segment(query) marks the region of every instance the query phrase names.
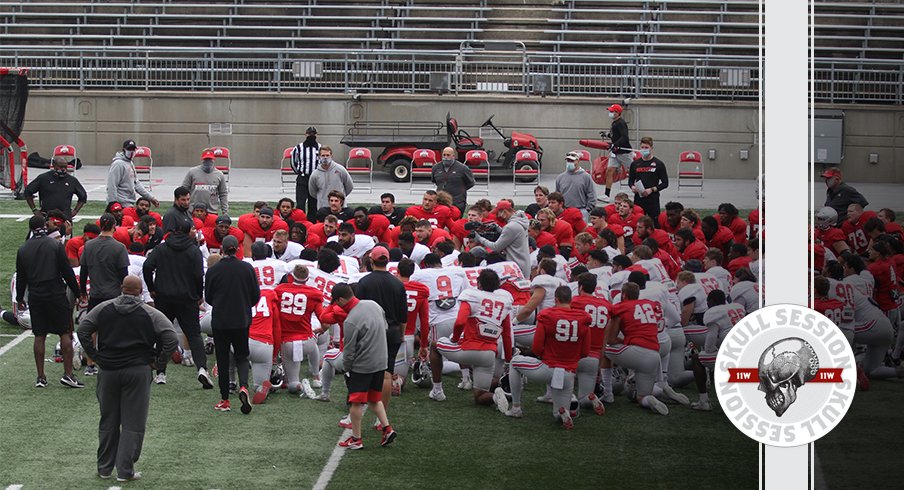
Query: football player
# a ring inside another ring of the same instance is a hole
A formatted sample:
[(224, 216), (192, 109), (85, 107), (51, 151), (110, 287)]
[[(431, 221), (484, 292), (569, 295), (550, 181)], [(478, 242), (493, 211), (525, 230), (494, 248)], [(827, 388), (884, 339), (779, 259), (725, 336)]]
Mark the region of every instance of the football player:
[(311, 323), (312, 315), (321, 316), (324, 296), (321, 290), (305, 284), (309, 278), (309, 270), (307, 266), (298, 263), (289, 275), (289, 282), (278, 285), (274, 290), (279, 298), (279, 309), (281, 332), (281, 356), (286, 373), (287, 386), (290, 392), (294, 394), (301, 392), (305, 396), (313, 399), (316, 395), (307, 379), (299, 380), (300, 363), (307, 360), (312, 378), (319, 381), (320, 355), (318, 347), (317, 337), (322, 331), (314, 331)]
[(304, 249), (303, 244), (290, 241), (290, 233), (284, 230), (279, 230), (274, 233), (271, 241), (266, 243), (272, 248), (272, 258), (277, 259), (285, 263), (299, 258)]
[(538, 358), (519, 355), (512, 358), (510, 372), (510, 383), (512, 394), (512, 407), (505, 412), (506, 416), (518, 418), (524, 416), (521, 402), (523, 387), (522, 377), (549, 387), (553, 406), (553, 416), (560, 420), (564, 428), (569, 429), (573, 428), (573, 421), (569, 409), (574, 389), (575, 375), (580, 359), (588, 357), (590, 350), (590, 329), (591, 317), (584, 311), (571, 308), (572, 293), (569, 287), (562, 286), (555, 289), (555, 306), (541, 311), (537, 316), (537, 330), (531, 350)]
[[(428, 301), (430, 294), (429, 288), (422, 283), (410, 279), (415, 271), (415, 263), (409, 259), (403, 259), (396, 265), (397, 275), (406, 288), (408, 314), (403, 346), (400, 350), (396, 360), (395, 371), (393, 375), (393, 394), (399, 396), (410, 367), (413, 363), (416, 355), (423, 361), (427, 359), (430, 326)], [(419, 352), (415, 353), (415, 335), (418, 331), (420, 335)]]
[(338, 242), (342, 247), (342, 251), (339, 255), (353, 257), (360, 259), (375, 246), (374, 238), (368, 235), (356, 234), (354, 226), (348, 222), (343, 222), (338, 227), (338, 235), (328, 238), (327, 242)]
[(272, 240), (274, 232), (281, 229), (288, 231), (288, 226), (281, 218), (275, 217), (272, 209), (265, 206), (258, 211), (257, 219), (244, 221), (245, 229), (242, 229), (242, 225), (241, 221), (239, 227), (244, 233), (244, 240), (242, 246), (246, 257), (250, 257), (251, 251), (251, 244), (255, 241), (261, 241), (266, 242)]
[(706, 368), (713, 369), (720, 345), (731, 329), (736, 324), (746, 315), (744, 307), (736, 303), (727, 303), (726, 292), (719, 290), (713, 290), (706, 296), (707, 310), (703, 316), (703, 322), (707, 330), (702, 352), (692, 354), (693, 371), (699, 395), (698, 401), (690, 405), (693, 410), (708, 411), (712, 410), (708, 397), (706, 382), (707, 376)]
[(253, 242), (251, 246), (252, 257), (249, 262), (253, 267), (260, 289), (273, 289), (280, 283), (282, 278), (288, 271), (286, 263), (271, 257), (272, 254), (269, 245), (263, 242)]
[(742, 305), (748, 315), (760, 308), (760, 286), (757, 282), (757, 279), (749, 269), (742, 268), (736, 271), (732, 279), (732, 284), (729, 292), (732, 302)]
[[(473, 373), (473, 394), (475, 403), (481, 405), (495, 405), (497, 409), (504, 413), (508, 410), (508, 401), (504, 393), (497, 389), (494, 394), (491, 389), (497, 354), (497, 344), (501, 340), (503, 347), (502, 355), (507, 364), (512, 358), (512, 345), (511, 322), (512, 296), (501, 289), (498, 275), (493, 270), (485, 269), (478, 275), (478, 289), (465, 289), (459, 297), (460, 308), (455, 323), (452, 338), (442, 337), (436, 343), (430, 354), (431, 366), (442, 365), (442, 356), (463, 366), (468, 365)], [(438, 392), (442, 393), (442, 384), (440, 380)], [(434, 378), (434, 390), (438, 389)]]
[[(252, 404), (260, 404), (265, 401), (271, 389), (270, 374), (272, 366), (278, 355), (281, 346), (280, 309), (280, 302), (277, 294), (273, 289), (262, 289), (259, 301), (252, 309), (252, 320), (249, 331), (249, 358), (251, 365), (253, 394), (252, 399)], [(252, 247), (260, 243), (256, 242)]]
[(839, 255), (850, 249), (844, 233), (840, 228), (836, 226), (837, 220), (837, 213), (832, 207), (823, 207), (815, 213), (814, 221), (815, 227), (814, 234), (814, 238), (820, 242), (835, 254)]
[[(590, 346), (588, 356), (583, 358), (579, 361), (577, 369), (578, 389), (578, 399), (581, 405), (592, 409), (599, 415), (605, 415), (604, 402), (610, 403), (614, 402), (614, 395), (612, 389), (611, 361), (603, 356), (603, 349), (605, 341), (605, 330), (610, 320), (612, 305), (606, 300), (594, 296), (598, 280), (596, 275), (588, 272), (578, 276), (577, 281), (579, 289), (578, 295), (572, 298), (571, 308), (584, 311), (591, 317), (590, 330)], [(595, 395), (596, 380), (599, 374), (603, 390), (602, 400)]]

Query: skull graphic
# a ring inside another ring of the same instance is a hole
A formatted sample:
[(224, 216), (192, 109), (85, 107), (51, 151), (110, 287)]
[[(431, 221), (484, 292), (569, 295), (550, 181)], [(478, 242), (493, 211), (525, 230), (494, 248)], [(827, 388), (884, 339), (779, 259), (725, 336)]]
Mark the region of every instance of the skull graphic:
[(819, 361), (814, 349), (809, 343), (799, 338), (794, 337), (778, 341), (769, 346), (762, 354), (759, 361), (759, 376), (760, 382), (758, 389), (766, 394), (765, 398), (768, 405), (780, 418), (791, 405), (795, 402), (797, 389), (815, 377), (819, 367)]

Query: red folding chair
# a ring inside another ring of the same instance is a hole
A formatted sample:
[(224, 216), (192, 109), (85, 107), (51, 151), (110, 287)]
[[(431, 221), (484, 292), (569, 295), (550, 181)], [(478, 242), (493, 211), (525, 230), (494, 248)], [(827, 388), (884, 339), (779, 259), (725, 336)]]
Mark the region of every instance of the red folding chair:
[(291, 193), (295, 191), (296, 181), (297, 177), (291, 165), (292, 154), (295, 147), (290, 147), (283, 150), (282, 158), (280, 162), (281, 192), (286, 193)]
[(77, 153), (76, 148), (72, 145), (64, 144), (66, 145), (59, 145), (54, 148), (52, 155), (52, 159), (58, 157), (62, 157), (68, 159), (67, 171), (73, 174), (76, 172), (76, 165)]
[(537, 152), (533, 150), (519, 150), (515, 157), (515, 163), (513, 167), (513, 182), (514, 186), (513, 193), (516, 195), (520, 193), (528, 193), (533, 194), (533, 190), (539, 182), (540, 167), (539, 158)]
[[(435, 188), (432, 182), (432, 167), (438, 163), (438, 159), (436, 151), (429, 149), (417, 149), (412, 156), (412, 165), (410, 173), (410, 192), (421, 192), (427, 190), (434, 190)], [(428, 177), (427, 184), (415, 185), (415, 177)]]
[(490, 177), (490, 170), (487, 152), (483, 150), (471, 150), (466, 153), (466, 164), (470, 169), (475, 179), (475, 185), (469, 192), (489, 195)]
[(680, 196), (682, 188), (696, 188), (699, 192), (699, 196), (703, 198), (704, 165), (700, 153), (696, 151), (684, 151), (680, 153), (677, 167), (678, 187), (678, 192)]
[(150, 148), (145, 146), (140, 146), (135, 149), (133, 157), (133, 161), (136, 171), (136, 177), (148, 190), (152, 190), (152, 169), (153, 165), (152, 152)]
[[(372, 192), (373, 186), (373, 161), (371, 151), (367, 148), (362, 148), (358, 147), (350, 150), (346, 163), (346, 169), (352, 178), (355, 190), (367, 191), (368, 193)], [(358, 176), (358, 181), (354, 178)]]

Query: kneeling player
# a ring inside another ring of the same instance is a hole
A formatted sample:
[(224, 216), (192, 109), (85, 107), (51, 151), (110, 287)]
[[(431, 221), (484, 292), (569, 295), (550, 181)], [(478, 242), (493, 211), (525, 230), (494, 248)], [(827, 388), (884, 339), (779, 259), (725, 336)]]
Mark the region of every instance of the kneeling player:
[(265, 401), (271, 389), (270, 375), (272, 364), (279, 351), (280, 342), (279, 301), (277, 294), (272, 289), (262, 289), (259, 301), (252, 309), (252, 321), (249, 331), (249, 359), (251, 363), (252, 380), (254, 392), (252, 399), (252, 404), (259, 404)]
[(298, 263), (288, 276), (289, 282), (277, 286), (275, 290), (279, 298), (280, 305), (281, 345), (281, 355), (286, 374), (286, 380), (289, 391), (294, 394), (300, 392), (308, 398), (314, 398), (316, 395), (307, 378), (299, 382), (299, 373), (301, 362), (307, 358), (312, 378), (316, 380), (320, 379), (319, 369), (320, 357), (316, 335), (312, 329), (311, 316), (315, 313), (319, 318), (322, 314), (323, 295), (320, 290), (305, 284), (308, 279), (309, 272), (307, 266)]
[(606, 358), (601, 356), (605, 338), (605, 329), (609, 322), (612, 306), (607, 300), (593, 296), (596, 289), (598, 280), (597, 276), (589, 272), (578, 275), (579, 294), (572, 299), (571, 308), (584, 311), (591, 317), (590, 332), (590, 344), (589, 355), (580, 360), (577, 368), (578, 388), (578, 399), (581, 404), (593, 408), (598, 415), (605, 415), (605, 408), (601, 400), (595, 396), (595, 392), (597, 375), (602, 373), (603, 399), (611, 402), (615, 401), (612, 391), (611, 362)]
[(511, 358), (510, 383), (512, 394), (512, 408), (504, 413), (508, 416), (518, 418), (523, 416), (521, 401), (523, 388), (522, 375), (542, 386), (550, 385), (553, 404), (553, 415), (561, 420), (566, 429), (573, 429), (573, 421), (568, 409), (573, 395), (575, 375), (580, 359), (587, 357), (590, 351), (590, 338), (589, 327), (592, 319), (586, 312), (571, 308), (572, 295), (569, 286), (560, 286), (555, 291), (555, 306), (541, 311), (537, 316), (537, 329), (531, 351), (542, 359), (519, 355)]
[(741, 304), (727, 302), (725, 292), (717, 289), (710, 292), (707, 296), (707, 310), (703, 317), (703, 322), (707, 329), (703, 351), (698, 354), (694, 354), (692, 358), (694, 375), (700, 398), (690, 406), (694, 409), (704, 411), (711, 411), (706, 384), (707, 372), (705, 368), (713, 369), (720, 345), (733, 326), (745, 316), (745, 309)]
[[(605, 355), (615, 364), (635, 371), (636, 399), (643, 406), (662, 415), (667, 415), (669, 411), (667, 406), (653, 395), (654, 384), (659, 377), (660, 369), (659, 343), (657, 339), (658, 325), (661, 320), (661, 311), (653, 301), (639, 299), (640, 288), (636, 283), (628, 282), (621, 287), (622, 301), (613, 307), (611, 320), (607, 327)], [(622, 341), (618, 337), (620, 332), (623, 336)]]
[[(489, 269), (483, 269), (478, 276), (478, 290), (467, 289), (459, 296), (460, 308), (454, 327), (452, 339), (444, 337), (439, 339), (430, 354), (431, 365), (442, 365), (442, 356), (461, 365), (468, 365), (473, 373), (473, 389), (475, 403), (483, 405), (495, 405), (503, 414), (508, 408), (508, 401), (501, 389), (494, 393), (490, 392), (497, 354), (497, 344), (501, 337), (505, 361), (510, 363), (512, 345), (511, 324), (512, 296), (507, 292), (500, 289), (500, 282), (497, 273)], [(442, 393), (442, 381), (434, 384), (434, 389)]]

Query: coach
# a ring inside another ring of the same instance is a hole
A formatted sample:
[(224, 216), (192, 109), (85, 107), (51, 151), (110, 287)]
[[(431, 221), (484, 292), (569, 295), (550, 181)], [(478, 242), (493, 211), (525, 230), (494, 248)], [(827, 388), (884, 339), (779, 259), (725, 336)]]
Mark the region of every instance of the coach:
[(455, 150), (451, 147), (445, 147), (442, 152), (442, 159), (440, 163), (432, 167), (432, 180), (437, 186), (437, 192), (442, 191), (447, 191), (452, 197), (453, 203), (464, 215), (467, 204), (467, 190), (475, 185), (475, 180), (471, 169), (455, 159)]
[(827, 188), (826, 193), (826, 199), (824, 205), (835, 209), (838, 215), (837, 224), (844, 223), (847, 218), (848, 206), (854, 203), (858, 204), (865, 208), (869, 204), (866, 198), (858, 191), (853, 187), (848, 184), (843, 182), (842, 171), (837, 167), (830, 167), (824, 171), (821, 175), (825, 182)]
[[(62, 157), (55, 157), (52, 162), (52, 169), (40, 175), (29, 183), (25, 189), (25, 199), (33, 213), (41, 213), (46, 214), (50, 211), (55, 209), (61, 211), (69, 221), (77, 214), (87, 201), (87, 193), (78, 179), (67, 171), (68, 162)], [(33, 197), (36, 193), (40, 195), (40, 209), (36, 208)], [(77, 203), (74, 210), (72, 206), (72, 196), (77, 197)]]
[[(117, 473), (117, 481), (123, 482), (141, 479), (141, 472), (134, 472), (134, 464), (140, 457), (150, 404), (151, 366), (155, 356), (155, 343), (168, 355), (178, 347), (178, 338), (172, 323), (161, 313), (142, 301), (142, 282), (137, 276), (129, 276), (123, 281), (121, 295), (98, 305), (81, 320), (77, 334), (85, 351), (102, 369), (98, 377), (96, 392), (100, 410), (98, 436), (97, 469), (99, 478), (109, 479), (115, 466)], [(96, 347), (92, 337), (96, 332), (97, 338)]]

